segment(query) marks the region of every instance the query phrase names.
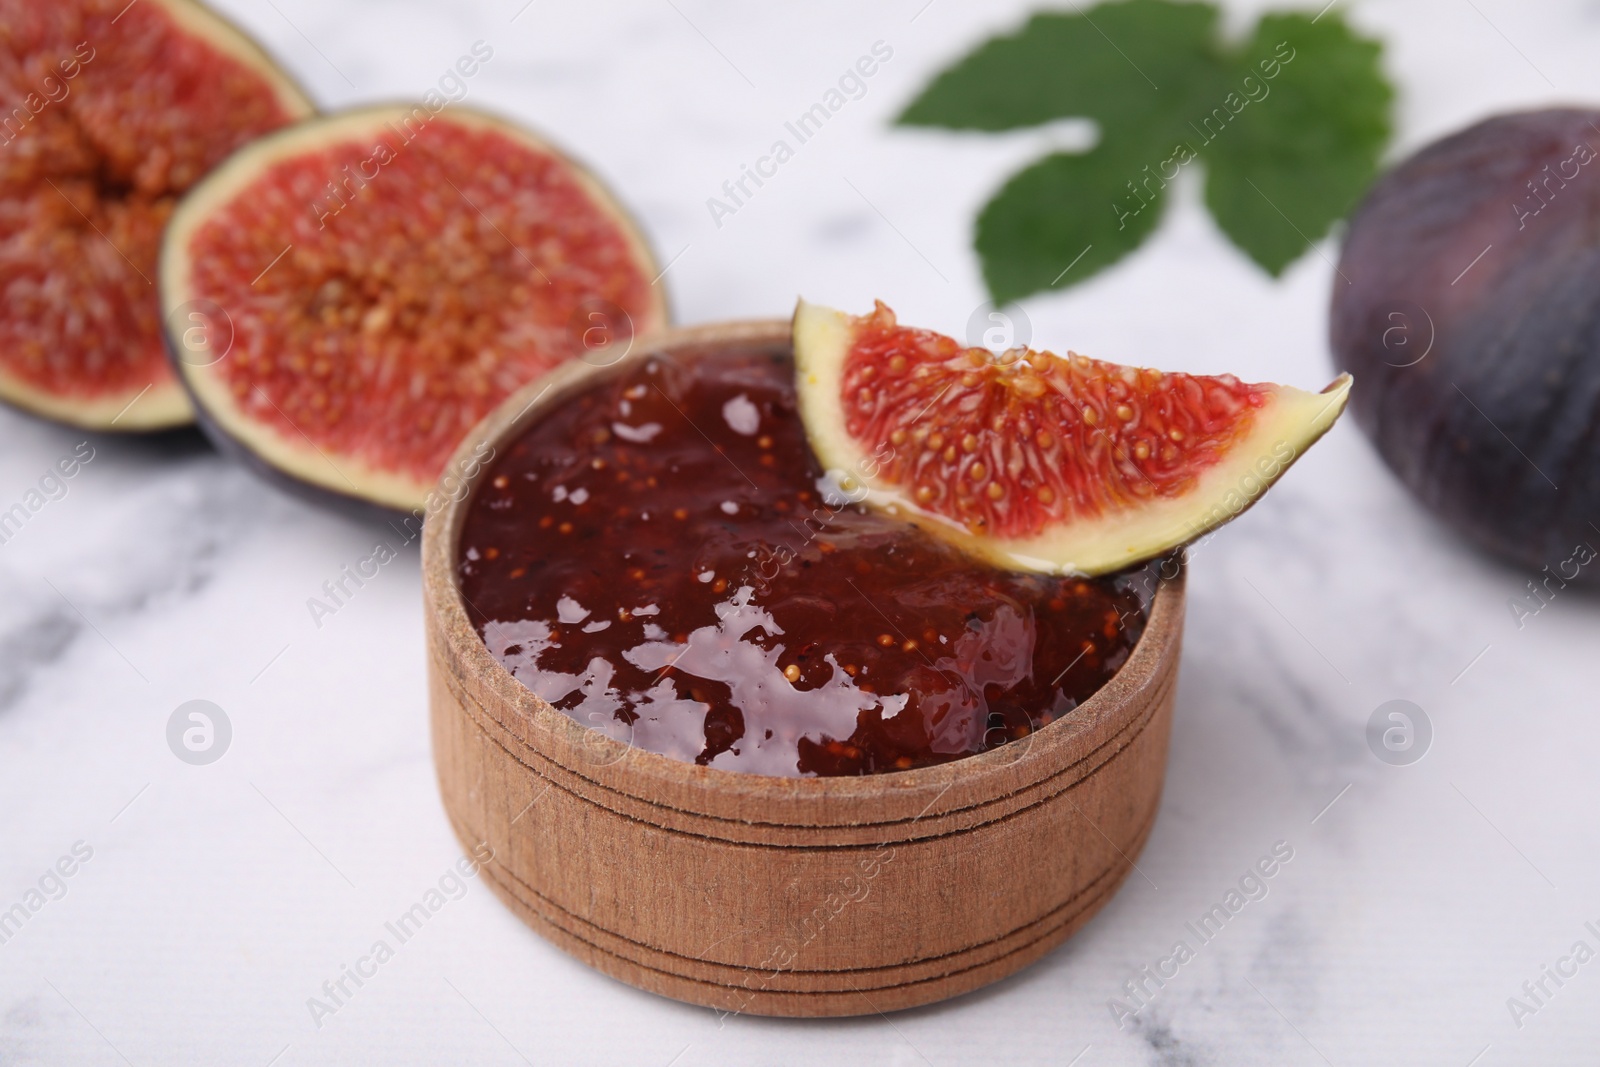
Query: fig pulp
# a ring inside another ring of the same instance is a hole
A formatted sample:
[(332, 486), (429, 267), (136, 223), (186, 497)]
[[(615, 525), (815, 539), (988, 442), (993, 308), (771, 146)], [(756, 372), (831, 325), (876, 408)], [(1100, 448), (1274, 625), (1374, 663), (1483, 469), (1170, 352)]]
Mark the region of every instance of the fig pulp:
[(1345, 375), (1319, 395), (1273, 384), (1247, 384), (1233, 377), (1169, 373), (1020, 348), (996, 355), (927, 330), (903, 327), (881, 302), (870, 315), (856, 317), (801, 302), (795, 316), (794, 337), (801, 409), (809, 439), (825, 468), (868, 504), (910, 520), (998, 566), (1052, 573), (1104, 574), (1166, 553), (1240, 514), (1332, 425), (1344, 407), (1351, 380)]
[(179, 195), (241, 144), (312, 112), (310, 102), (266, 56), (234, 27), (191, 0), (0, 0), (0, 271), (0, 398), (39, 415), (94, 429), (128, 431), (160, 429), (192, 421), (191, 407), (167, 364), (154, 278), (161, 232)]
[(1600, 111), (1556, 109), (1493, 117), (1422, 149), (1377, 181), (1352, 219), (1333, 286), (1330, 332), (1335, 362), (1364, 380), (1353, 406), (1356, 420), (1403, 483), (1432, 511), (1476, 542), (1501, 556), (1536, 569), (1550, 565), (1565, 580), (1595, 580), (1574, 560), (1593, 560), (1600, 537), (1600, 370)]
[(191, 192), (174, 215), (163, 245), (160, 283), (174, 361), (209, 433), (225, 448), (299, 487), (401, 511), (420, 508), (458, 441), (510, 391), (568, 359), (664, 324), (667, 312), (653, 259), (631, 222), (598, 182), (549, 145), (508, 122), (456, 105), (435, 113), (420, 105), (375, 108), (316, 119), (262, 139), (238, 152)]

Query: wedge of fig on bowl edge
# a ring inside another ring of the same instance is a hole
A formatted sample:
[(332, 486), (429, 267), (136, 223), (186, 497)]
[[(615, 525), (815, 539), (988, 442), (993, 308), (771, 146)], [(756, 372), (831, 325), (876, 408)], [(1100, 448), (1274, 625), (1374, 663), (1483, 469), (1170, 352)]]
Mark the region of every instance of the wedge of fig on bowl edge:
[(233, 155), (187, 196), (174, 214), (163, 244), (159, 281), (172, 361), (208, 434), (222, 447), (293, 490), (390, 511), (421, 509), (450, 456), (468, 431), (508, 393), (567, 360), (586, 355), (604, 359), (666, 323), (667, 309), (654, 258), (629, 216), (596, 179), (549, 143), (505, 119), (456, 105), (435, 113), (420, 105), (390, 105), (320, 117), (262, 138)]
[(229, 22), (191, 0), (0, 0), (0, 99), (6, 100), (0, 142), (0, 400), (39, 416), (99, 431), (152, 431), (191, 423), (191, 406), (167, 364), (155, 283), (160, 234), (179, 196), (241, 144), (312, 113), (310, 101), (270, 58)]
[(868, 315), (856, 316), (800, 301), (793, 329), (800, 412), (814, 453), (845, 495), (908, 520), (1001, 568), (1055, 574), (1104, 574), (1163, 555), (1241, 514), (1332, 426), (1345, 407), (1352, 379), (1343, 374), (1319, 394), (1271, 383), (1248, 384), (1231, 375), (1202, 376), (1121, 365), (1080, 356), (1016, 348), (997, 355), (925, 329), (903, 326), (881, 301)]

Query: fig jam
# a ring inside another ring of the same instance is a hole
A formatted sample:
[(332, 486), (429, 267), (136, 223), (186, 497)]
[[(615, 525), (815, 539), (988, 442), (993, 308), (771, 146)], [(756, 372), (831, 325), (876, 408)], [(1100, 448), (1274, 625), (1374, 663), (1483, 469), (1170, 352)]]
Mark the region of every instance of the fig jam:
[(1144, 628), (1149, 585), (1129, 574), (1090, 579), (1000, 571), (976, 561), (908, 524), (853, 504), (818, 468), (797, 413), (792, 363), (786, 345), (657, 354), (631, 362), (555, 407), (498, 455), (468, 506), (457, 565), (469, 616), (489, 649), (525, 686), (576, 720), (643, 749), (717, 768), (780, 776), (849, 775), (900, 770), (950, 761), (1018, 739), (1074, 710), (1121, 667)]

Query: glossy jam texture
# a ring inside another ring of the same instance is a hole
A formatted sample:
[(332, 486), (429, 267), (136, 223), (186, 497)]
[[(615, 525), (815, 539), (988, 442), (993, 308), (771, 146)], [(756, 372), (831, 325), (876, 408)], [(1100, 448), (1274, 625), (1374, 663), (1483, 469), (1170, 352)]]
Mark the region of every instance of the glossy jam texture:
[(469, 505), (459, 548), (459, 575), (470, 618), (490, 650), (523, 684), (577, 721), (649, 751), (720, 768), (780, 776), (861, 775), (941, 763), (1014, 741), (1070, 712), (1104, 684), (1125, 661), (1145, 625), (1147, 584), (1125, 574), (1092, 580), (995, 571), (897, 520), (865, 511), (824, 481), (796, 412), (793, 370), (785, 347), (642, 358), (558, 405), (497, 457)]

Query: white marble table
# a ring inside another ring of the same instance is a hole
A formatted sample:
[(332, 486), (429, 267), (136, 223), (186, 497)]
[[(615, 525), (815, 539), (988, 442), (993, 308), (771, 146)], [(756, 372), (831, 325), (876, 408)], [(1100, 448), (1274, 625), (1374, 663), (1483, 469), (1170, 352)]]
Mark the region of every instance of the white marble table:
[[(1505, 1003), (1600, 925), (1600, 821), (1596, 821), (1600, 601), (1570, 591), (1519, 630), (1506, 605), (1524, 576), (1480, 558), (1411, 504), (1352, 425), (1343, 425), (1266, 500), (1197, 553), (1167, 793), (1138, 875), (1074, 941), (1021, 975), (955, 1002), (893, 1016), (822, 1023), (729, 1018), (634, 991), (579, 965), (525, 929), (475, 878), (318, 1028), (306, 1005), (459, 859), (437, 798), (426, 733), (419, 586), (414, 545), (318, 628), (305, 605), (327, 579), (392, 534), (285, 498), (195, 440), (93, 440), (94, 459), (0, 551), (0, 909), (40, 884), (64, 887), (0, 948), (0, 1063), (596, 1063), (686, 1067), (711, 1063), (1492, 1064), (1594, 1062), (1600, 1033), (1600, 962), (1587, 963), (1518, 1028)], [(420, 94), (478, 39), (494, 48), (468, 98), (531, 121), (592, 162), (635, 207), (665, 262), (679, 321), (786, 314), (797, 293), (854, 309), (881, 295), (908, 320), (958, 332), (983, 298), (968, 240), (970, 218), (999, 179), (1050, 144), (1084, 143), (1078, 125), (992, 138), (899, 132), (885, 124), (931, 72), (1026, 6), (953, 0), (765, 5), (689, 0), (584, 5), (498, 0), (461, 4), (236, 0), (226, 4), (329, 105)], [(1272, 283), (1226, 244), (1202, 210), (1190, 174), (1155, 240), (1126, 264), (1071, 292), (1026, 302), (1037, 337), (1109, 358), (1320, 386), (1330, 372), (1324, 337), (1331, 243)], [(1596, 96), (1600, 11), (1592, 1), (1422, 0), (1345, 5), (1353, 21), (1383, 35), (1400, 92), (1398, 148), (1408, 149), (1493, 110)], [(878, 40), (894, 50), (867, 90), (719, 228), (704, 203)], [(1294, 858), (1120, 1030), (1107, 1005), (1280, 840)], [(84, 436), (0, 412), (0, 507), (16, 500)], [(1409, 767), (1380, 764), (1363, 739), (1369, 714), (1394, 697), (1419, 703), (1435, 731), (1427, 757)], [(205, 767), (174, 759), (164, 731), (175, 707), (199, 697), (225, 708), (234, 732), (225, 757)], [(1235, 4), (1227, 21), (1241, 33), (1260, 5)]]

